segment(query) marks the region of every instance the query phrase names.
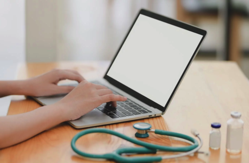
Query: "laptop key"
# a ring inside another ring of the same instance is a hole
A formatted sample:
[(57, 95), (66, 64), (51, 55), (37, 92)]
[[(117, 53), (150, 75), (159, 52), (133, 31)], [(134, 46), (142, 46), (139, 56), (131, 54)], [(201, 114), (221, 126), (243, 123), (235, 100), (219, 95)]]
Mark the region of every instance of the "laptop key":
[(129, 116), (134, 115), (132, 113), (128, 112), (121, 112), (127, 116)]
[(123, 103), (118, 104), (123, 107), (125, 106), (127, 106)]
[(117, 115), (120, 117), (125, 117), (126, 115), (119, 111), (117, 111), (116, 114)]
[(117, 113), (117, 112), (116, 108), (115, 110), (110, 111), (115, 114)]
[(114, 111), (112, 109), (104, 107), (106, 108), (102, 109), (108, 112)]
[(131, 103), (129, 106), (131, 107), (135, 107), (137, 106)]
[(113, 110), (105, 108), (102, 110), (102, 111), (107, 114), (108, 113), (113, 111)]
[(102, 110), (102, 112), (106, 114), (107, 115), (108, 115), (109, 111), (105, 110)]
[(132, 111), (132, 114), (137, 115), (142, 114), (136, 111)]
[(129, 109), (131, 107), (127, 106), (124, 106), (125, 109)]
[(136, 110), (131, 108), (126, 108), (126, 110), (131, 111), (129, 112)]
[(127, 110), (121, 107), (117, 107), (117, 111), (118, 110), (122, 112)]
[(118, 118), (120, 116), (115, 115), (117, 114), (111, 113), (108, 115), (112, 118)]

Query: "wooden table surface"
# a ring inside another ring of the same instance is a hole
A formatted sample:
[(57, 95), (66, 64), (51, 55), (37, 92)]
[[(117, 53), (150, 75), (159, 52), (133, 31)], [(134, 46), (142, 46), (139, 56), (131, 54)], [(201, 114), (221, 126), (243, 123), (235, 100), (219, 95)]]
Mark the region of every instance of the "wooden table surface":
[[(206, 162), (215, 163), (248, 163), (249, 161), (249, 102), (249, 82), (235, 63), (231, 62), (194, 62), (189, 69), (165, 114), (161, 117), (141, 120), (140, 121), (151, 123), (154, 128), (167, 130), (184, 133), (192, 136), (189, 131), (193, 128), (198, 130), (204, 141), (202, 151), (210, 152), (209, 157), (202, 154), (175, 159), (162, 161), (171, 163), (180, 162), (189, 162), (202, 163)], [(11, 147), (0, 150), (0, 162), (20, 163), (25, 162), (31, 163), (50, 162), (63, 162), (68, 163), (73, 162), (77, 163), (84, 162), (98, 162), (84, 159), (77, 156), (72, 150), (70, 146), (70, 141), (75, 134), (81, 131), (72, 128), (66, 123), (62, 123), (27, 140)], [(19, 70), (18, 79), (24, 79), (41, 74), (55, 68), (71, 69), (79, 71), (85, 78), (90, 80), (102, 77), (107, 67), (109, 62), (71, 62), (49, 63), (32, 63), (21, 65)], [(226, 122), (230, 117), (230, 111), (240, 111), (242, 114), (242, 118), (245, 122), (243, 139), (244, 139), (242, 154), (236, 155), (230, 155), (225, 152), (226, 132)], [(121, 146), (134, 146), (134, 145), (116, 137), (104, 134), (91, 134), (79, 139), (77, 143), (78, 148), (93, 153), (101, 153), (110, 152)], [(26, 99), (22, 96), (14, 96), (9, 109), (8, 115), (18, 114), (33, 110), (41, 106), (29, 99)], [(220, 150), (213, 150), (209, 149), (209, 131), (211, 130), (210, 123), (219, 121), (222, 125), (221, 129), (222, 139)], [(174, 139), (157, 135), (151, 134), (149, 138), (143, 140), (148, 142), (172, 146), (181, 146), (186, 144)], [(132, 126), (136, 121), (105, 126), (103, 127), (117, 131), (134, 138), (135, 131)], [(173, 153), (166, 153), (163, 152), (159, 154), (169, 155)]]

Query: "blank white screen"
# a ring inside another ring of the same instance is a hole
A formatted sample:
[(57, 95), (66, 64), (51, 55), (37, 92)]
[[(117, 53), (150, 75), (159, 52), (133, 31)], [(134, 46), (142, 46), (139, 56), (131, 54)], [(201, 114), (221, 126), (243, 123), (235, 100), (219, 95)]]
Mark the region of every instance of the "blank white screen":
[(203, 36), (192, 32), (143, 15), (140, 15), (137, 20), (114, 62), (107, 75), (139, 93), (162, 106), (165, 106), (182, 74)]

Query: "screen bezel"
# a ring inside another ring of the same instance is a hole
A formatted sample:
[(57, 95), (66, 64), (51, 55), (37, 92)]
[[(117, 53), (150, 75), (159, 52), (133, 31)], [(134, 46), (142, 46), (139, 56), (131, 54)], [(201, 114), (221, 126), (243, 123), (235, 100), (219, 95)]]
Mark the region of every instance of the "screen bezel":
[[(165, 112), (168, 106), (180, 83), (190, 64), (198, 50), (205, 37), (207, 32), (206, 31), (201, 29), (184, 23), (167, 17), (154, 13), (144, 9), (141, 9), (137, 16), (136, 17), (123, 41), (115, 55), (115, 56), (112, 61), (106, 72), (103, 78), (113, 85), (118, 88), (137, 99), (150, 106), (158, 109), (163, 112)], [(118, 54), (126, 40), (136, 21), (140, 14), (150, 17), (155, 19), (181, 28), (202, 35), (202, 38), (191, 57), (191, 58), (188, 63), (182, 74), (168, 100), (165, 105), (166, 106), (162, 106), (148, 98), (121, 83), (111, 77), (107, 75)]]

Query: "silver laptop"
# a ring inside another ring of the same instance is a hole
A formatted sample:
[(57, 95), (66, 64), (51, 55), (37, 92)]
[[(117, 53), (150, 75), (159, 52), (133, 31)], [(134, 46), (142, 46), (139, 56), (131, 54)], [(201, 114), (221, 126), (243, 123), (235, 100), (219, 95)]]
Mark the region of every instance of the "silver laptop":
[[(156, 14), (146, 10), (142, 9), (137, 16), (111, 63), (103, 78), (92, 83), (103, 85), (111, 89), (116, 94), (121, 94), (129, 99), (124, 102), (117, 102), (117, 107), (114, 108), (110, 103), (100, 105), (92, 111), (78, 119), (68, 122), (75, 128), (83, 128), (116, 123), (153, 117), (160, 116), (164, 114), (176, 90), (186, 71), (197, 52), (206, 34), (206, 31), (190, 25)], [(52, 104), (63, 98), (64, 95), (56, 95), (58, 96), (42, 97), (33, 98), (42, 105), (47, 105)]]

